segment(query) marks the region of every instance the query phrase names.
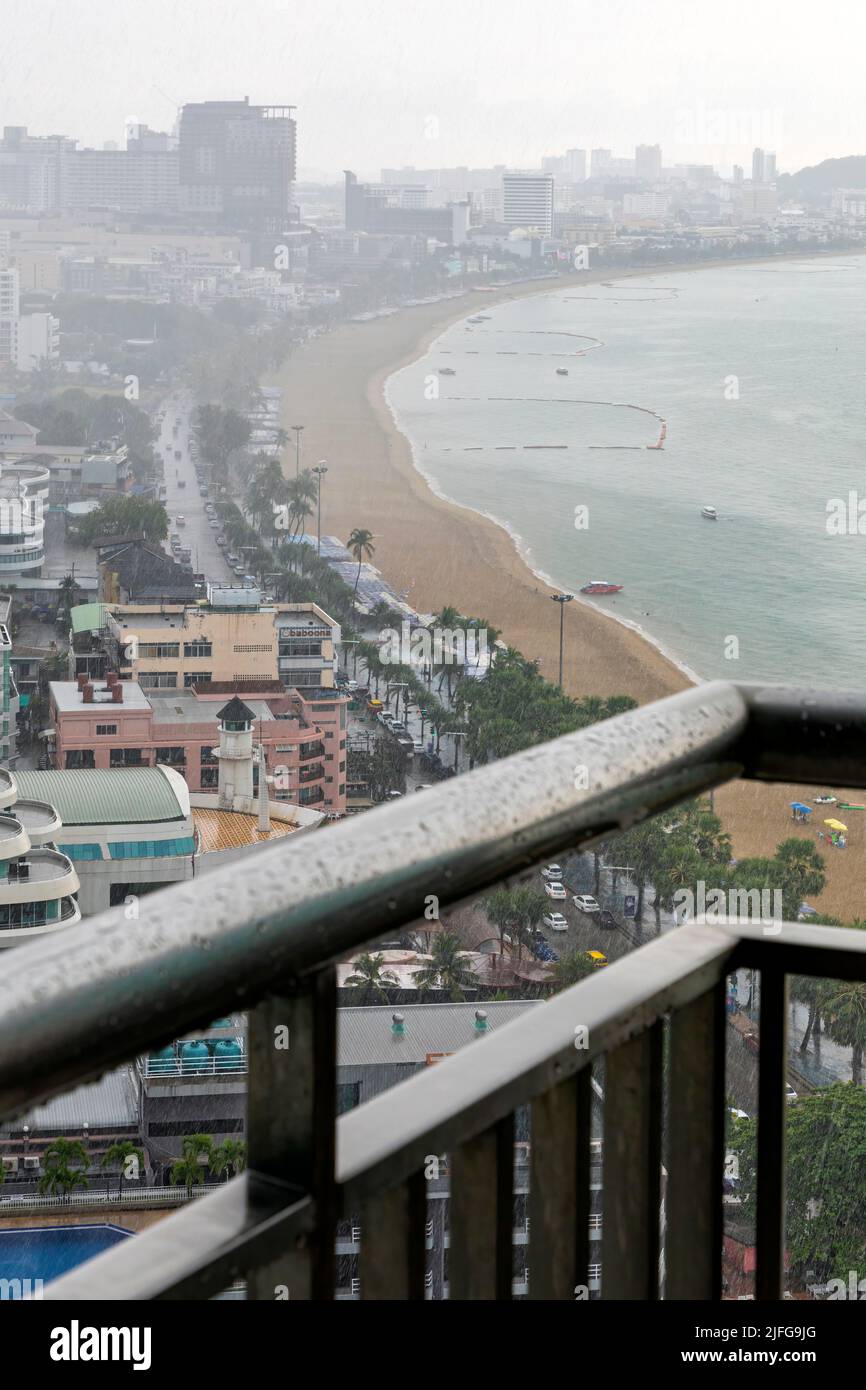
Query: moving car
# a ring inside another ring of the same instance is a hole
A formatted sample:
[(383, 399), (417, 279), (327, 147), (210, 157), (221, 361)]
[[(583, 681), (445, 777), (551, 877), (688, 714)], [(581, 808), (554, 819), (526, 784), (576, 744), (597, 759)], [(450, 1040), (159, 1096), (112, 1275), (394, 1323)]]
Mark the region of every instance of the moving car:
[(567, 899), (567, 893), (563, 884), (555, 881), (549, 881), (544, 884), (545, 892), (549, 898), (563, 901)]
[(600, 907), (596, 899), (590, 895), (586, 894), (578, 894), (573, 896), (572, 901), (575, 907), (581, 911), (588, 914), (600, 913)]
[(563, 872), (561, 868), (558, 864), (551, 864), (544, 867), (541, 871), (542, 877), (549, 880), (561, 880), (563, 876)]
[(610, 929), (615, 929), (618, 925), (617, 921), (613, 914), (606, 910), (601, 910), (598, 915), (598, 925)]
[(543, 915), (542, 921), (544, 925), (553, 931), (568, 931), (568, 924), (567, 920), (562, 913), (552, 911)]
[(608, 962), (607, 957), (602, 953), (596, 950), (588, 950), (585, 954), (592, 962), (597, 967), (605, 966)]

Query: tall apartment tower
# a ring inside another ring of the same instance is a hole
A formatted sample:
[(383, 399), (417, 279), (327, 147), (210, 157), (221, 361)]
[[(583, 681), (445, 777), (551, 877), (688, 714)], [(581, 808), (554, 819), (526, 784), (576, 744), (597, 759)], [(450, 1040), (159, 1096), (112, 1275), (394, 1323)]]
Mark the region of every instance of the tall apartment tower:
[(565, 174), (567, 179), (572, 182), (580, 182), (585, 181), (587, 174), (587, 153), (585, 149), (576, 148), (566, 150), (565, 161)]
[(752, 162), (752, 180), (756, 183), (772, 183), (776, 177), (776, 153), (766, 151), (760, 148), (754, 148)]
[(662, 162), (662, 154), (661, 147), (657, 145), (638, 145), (635, 150), (635, 173), (637, 178), (646, 182), (657, 182), (661, 176)]
[(605, 176), (609, 169), (611, 164), (612, 154), (609, 149), (604, 149), (598, 148), (591, 151), (591, 177), (595, 178)]
[(503, 222), (514, 229), (518, 227), (537, 230), (541, 236), (551, 236), (553, 231), (553, 203), (554, 179), (551, 174), (528, 174), (506, 174), (502, 175), (503, 201)]
[(247, 96), (241, 101), (216, 101), (187, 104), (182, 108), (179, 127), (179, 174), (181, 210), (228, 231), (247, 232), (260, 244), (287, 231), (290, 221), (293, 184), (296, 170), (296, 124), (293, 106), (252, 106)]

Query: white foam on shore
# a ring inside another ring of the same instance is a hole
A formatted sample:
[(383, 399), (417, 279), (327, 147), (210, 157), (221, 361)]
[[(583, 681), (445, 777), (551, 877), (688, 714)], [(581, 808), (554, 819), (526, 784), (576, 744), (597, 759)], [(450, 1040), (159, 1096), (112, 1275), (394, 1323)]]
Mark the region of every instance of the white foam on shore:
[[(419, 361), (433, 348), (438, 338), (409, 362), (404, 363), (387, 377), (383, 385), (383, 399), (395, 427), (407, 442), (415, 469), (424, 478), (434, 495), (444, 502), (483, 517), (503, 530), (509, 537), (519, 558), (533, 576), (549, 587), (564, 592), (564, 587), (553, 577), (538, 567), (528, 544), (512, 524), (501, 517), (453, 497), (446, 492), (437, 478), (420, 460), (413, 440), (401, 424), (389, 394), (390, 382)], [(679, 657), (668, 649), (638, 622), (604, 608), (578, 593), (574, 598), (594, 612), (632, 631), (697, 686), (705, 680)]]

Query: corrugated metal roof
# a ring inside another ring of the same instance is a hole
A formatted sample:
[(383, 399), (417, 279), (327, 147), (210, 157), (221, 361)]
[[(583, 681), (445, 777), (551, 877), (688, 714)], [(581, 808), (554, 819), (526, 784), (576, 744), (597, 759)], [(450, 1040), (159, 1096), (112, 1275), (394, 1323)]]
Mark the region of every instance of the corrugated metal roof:
[(104, 625), (105, 604), (97, 602), (73, 606), (70, 610), (70, 618), (73, 634), (99, 631)]
[[(451, 1053), (503, 1027), (543, 1001), (535, 1000), (512, 1000), (459, 1003), (340, 1007), (338, 1011), (338, 1065), (343, 1066), (371, 1065), (389, 1063), (425, 1063), (428, 1054)], [(475, 1010), (483, 1010), (487, 1016), (487, 1030), (479, 1033), (475, 1027)], [(405, 1021), (403, 1035), (392, 1033), (393, 1013), (400, 1013)]]
[(80, 1128), (85, 1120), (92, 1133), (107, 1125), (136, 1127), (138, 1115), (136, 1092), (130, 1066), (125, 1066), (119, 1070), (109, 1073), (98, 1081), (79, 1087), (1, 1125), (0, 1132), (9, 1133), (20, 1129), (23, 1124), (28, 1124), (32, 1132)]
[(185, 819), (188, 814), (188, 792), (184, 799), (185, 782), (177, 775), (162, 767), (152, 768), (53, 770), (46, 771), (16, 770), (15, 779), (22, 798), (48, 802), (56, 808), (65, 826), (128, 824)]

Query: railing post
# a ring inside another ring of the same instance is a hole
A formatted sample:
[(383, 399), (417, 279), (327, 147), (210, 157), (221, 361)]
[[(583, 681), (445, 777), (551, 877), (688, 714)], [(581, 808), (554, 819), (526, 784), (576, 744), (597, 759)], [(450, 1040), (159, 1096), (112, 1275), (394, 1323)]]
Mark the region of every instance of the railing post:
[(606, 1055), (604, 1076), (603, 1213), (602, 1244), (602, 1298), (607, 1299), (653, 1300), (658, 1297), (659, 1269), (661, 1137), (661, 1023), (656, 1023)]
[(776, 1301), (781, 1298), (784, 1273), (784, 1219), (786, 1179), (785, 1164), (786, 1115), (785, 1078), (787, 1055), (787, 978), (781, 971), (762, 964), (761, 975), (758, 1097), (756, 1253), (755, 1298), (761, 1301)]
[(725, 1048), (724, 987), (720, 983), (686, 1006), (674, 1011), (670, 1025), (668, 1181), (665, 1196), (665, 1298), (673, 1300), (699, 1299), (718, 1300), (721, 1294), (723, 1213), (722, 1200), (725, 1118)]
[(333, 1298), (335, 1282), (336, 1194), (335, 1182), (336, 1080), (336, 999), (334, 970), (329, 968), (314, 975), (294, 993), (268, 998), (253, 1011), (250, 1017), (248, 1119), (250, 1190), (253, 1202), (257, 1184), (285, 1186), (287, 1203), (307, 1194), (313, 1198), (313, 1229), (280, 1259), (248, 1272), (248, 1297), (263, 1300), (279, 1298), (327, 1300)]

